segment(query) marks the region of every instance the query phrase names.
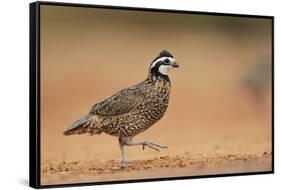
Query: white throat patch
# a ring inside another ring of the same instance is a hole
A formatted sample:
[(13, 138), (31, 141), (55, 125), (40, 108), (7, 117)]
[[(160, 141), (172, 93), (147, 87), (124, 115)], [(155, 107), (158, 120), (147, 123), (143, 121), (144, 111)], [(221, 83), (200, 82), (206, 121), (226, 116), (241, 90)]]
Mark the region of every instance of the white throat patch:
[(164, 75), (168, 75), (168, 71), (173, 68), (171, 65), (161, 65), (159, 68), (159, 72)]

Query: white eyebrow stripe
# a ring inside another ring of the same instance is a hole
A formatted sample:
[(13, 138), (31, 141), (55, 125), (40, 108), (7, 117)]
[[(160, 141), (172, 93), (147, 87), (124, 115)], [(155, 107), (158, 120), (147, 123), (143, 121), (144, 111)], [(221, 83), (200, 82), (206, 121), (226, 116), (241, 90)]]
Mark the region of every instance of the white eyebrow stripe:
[(169, 59), (171, 63), (172, 62), (176, 61), (175, 60), (174, 58), (168, 57), (161, 57), (157, 59), (151, 64), (151, 68), (153, 68), (156, 64), (156, 63), (160, 61), (164, 61), (165, 59)]

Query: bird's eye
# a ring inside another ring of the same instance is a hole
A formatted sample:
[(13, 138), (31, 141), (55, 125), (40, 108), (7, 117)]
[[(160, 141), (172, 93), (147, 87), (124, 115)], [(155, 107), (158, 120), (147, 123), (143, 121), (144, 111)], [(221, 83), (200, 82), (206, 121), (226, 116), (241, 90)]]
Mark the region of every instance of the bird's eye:
[(165, 63), (169, 63), (169, 59), (165, 59), (164, 61)]

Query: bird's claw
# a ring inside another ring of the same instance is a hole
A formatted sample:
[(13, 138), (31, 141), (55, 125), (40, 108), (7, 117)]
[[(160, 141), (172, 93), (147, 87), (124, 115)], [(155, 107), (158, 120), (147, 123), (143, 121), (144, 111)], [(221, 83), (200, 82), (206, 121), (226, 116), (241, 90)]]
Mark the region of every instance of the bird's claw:
[(157, 144), (151, 142), (145, 141), (143, 144), (142, 148), (144, 151), (145, 147), (146, 146), (159, 152), (160, 151), (159, 148), (167, 148), (169, 147)]
[(128, 165), (128, 161), (126, 160), (122, 160), (121, 162), (121, 166), (127, 166)]

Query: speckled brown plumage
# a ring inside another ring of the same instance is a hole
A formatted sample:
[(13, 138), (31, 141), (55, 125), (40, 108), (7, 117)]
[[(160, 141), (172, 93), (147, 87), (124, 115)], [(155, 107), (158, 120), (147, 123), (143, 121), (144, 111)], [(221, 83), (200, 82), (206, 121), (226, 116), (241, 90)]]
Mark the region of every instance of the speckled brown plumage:
[[(119, 137), (119, 141), (121, 148), (121, 153), (124, 145), (146, 145), (151, 148), (158, 150), (158, 148), (165, 148), (163, 146), (152, 143), (150, 145), (146, 144), (148, 142), (141, 142), (138, 144), (133, 144), (131, 141), (134, 136), (146, 130), (163, 117), (168, 106), (171, 84), (167, 74), (162, 74), (166, 72), (166, 68), (178, 67), (172, 55), (166, 51), (162, 51), (157, 58), (153, 60), (148, 77), (142, 82), (133, 86), (124, 89), (116, 93), (103, 101), (93, 105), (89, 113), (82, 117), (65, 130), (64, 134), (67, 135), (88, 133), (90, 135), (103, 133)], [(165, 57), (170, 60), (170, 63), (165, 63)], [(126, 159), (122, 153), (123, 162), (127, 162)], [(164, 69), (163, 73), (159, 72)], [(158, 69), (162, 66), (162, 69)]]

